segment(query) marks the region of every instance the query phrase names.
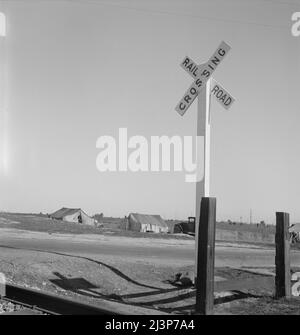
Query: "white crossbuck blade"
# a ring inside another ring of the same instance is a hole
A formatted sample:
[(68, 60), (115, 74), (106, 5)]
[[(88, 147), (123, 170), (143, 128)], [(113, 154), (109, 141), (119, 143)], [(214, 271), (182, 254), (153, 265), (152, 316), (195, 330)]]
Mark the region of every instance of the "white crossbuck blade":
[[(214, 95), (217, 100), (224, 108), (228, 110), (232, 105), (234, 103), (235, 99), (231, 94), (219, 84), (216, 80), (212, 79), (212, 85), (211, 94)], [(191, 58), (187, 57), (185, 57), (181, 64), (181, 67), (189, 74), (194, 78), (197, 78), (197, 74), (203, 71), (205, 64), (197, 65)]]
[[(175, 109), (180, 115), (184, 115), (187, 110), (193, 102), (199, 93), (203, 88), (207, 82), (211, 77), (213, 73), (221, 62), (225, 57), (230, 50), (230, 46), (224, 42), (222, 42), (217, 49), (208, 61), (208, 62), (198, 67), (193, 61), (186, 57), (181, 66), (185, 68), (186, 65), (188, 71), (195, 79), (194, 83), (190, 87), (176, 107)], [(220, 100), (225, 108), (228, 108), (232, 104), (234, 100), (224, 89), (222, 90), (221, 86), (214, 82), (212, 93)], [(187, 62), (188, 60), (192, 62), (189, 65)], [(226, 92), (228, 94), (225, 96)]]

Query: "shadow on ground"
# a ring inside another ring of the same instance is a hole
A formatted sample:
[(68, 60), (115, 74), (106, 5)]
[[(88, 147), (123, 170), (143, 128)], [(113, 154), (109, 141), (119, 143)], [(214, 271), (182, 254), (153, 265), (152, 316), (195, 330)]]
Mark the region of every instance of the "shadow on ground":
[[(195, 299), (196, 293), (194, 287), (186, 288), (182, 288), (178, 287), (169, 289), (161, 289), (152, 291), (121, 295), (104, 295), (96, 291), (98, 287), (83, 278), (67, 278), (60, 274), (61, 273), (54, 272), (58, 279), (49, 280), (54, 284), (65, 290), (71, 291), (77, 294), (89, 297), (114, 300), (127, 304), (158, 309), (170, 313), (191, 313), (195, 308)], [(235, 290), (231, 290), (232, 294), (215, 298), (214, 304), (218, 305), (238, 300), (250, 298), (259, 298), (262, 296)], [(160, 297), (147, 301), (147, 298), (152, 298), (159, 295)], [(165, 305), (175, 304), (175, 307), (169, 306), (169, 307)], [(141, 301), (133, 301), (138, 298)], [(171, 292), (173, 296), (168, 296)], [(179, 303), (178, 307), (175, 303)]]
[[(95, 299), (100, 299), (113, 300), (125, 304), (151, 308), (164, 311), (169, 313), (186, 314), (193, 312), (195, 305), (195, 289), (193, 286), (187, 287), (173, 285), (169, 288), (163, 288), (145, 284), (137, 281), (131, 278), (116, 268), (103, 262), (87, 257), (57, 252), (34, 249), (27, 249), (1, 245), (2, 248), (7, 248), (53, 254), (68, 257), (83, 259), (105, 267), (124, 280), (148, 291), (121, 295), (113, 294), (103, 294), (99, 291), (99, 287), (84, 278), (68, 278), (57, 272), (53, 272), (56, 278), (49, 281), (54, 285), (67, 291), (75, 293), (79, 295)], [(215, 282), (215, 293), (227, 291), (227, 295), (216, 294), (215, 305), (219, 305), (230, 302), (240, 300), (251, 298), (259, 298), (263, 296), (258, 293), (260, 288), (264, 288), (271, 291), (273, 290), (274, 282), (274, 277), (265, 275), (255, 275), (241, 269), (220, 268), (216, 269), (217, 275), (221, 275), (225, 277), (225, 281)], [(255, 293), (250, 292), (253, 288)]]

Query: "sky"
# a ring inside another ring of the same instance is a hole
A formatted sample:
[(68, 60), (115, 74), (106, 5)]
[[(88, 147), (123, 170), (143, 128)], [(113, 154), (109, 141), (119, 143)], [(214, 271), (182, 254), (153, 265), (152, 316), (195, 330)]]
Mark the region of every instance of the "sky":
[(292, 14), (300, 9), (300, 1), (274, 0), (176, 0), (172, 1), (120, 0), (103, 1), (99, 0), (0, 0), (0, 11), (6, 14), (7, 28), (6, 38), (0, 38), (0, 69), (1, 75), (0, 110), (0, 210), (19, 212), (41, 212), (50, 213), (61, 207), (80, 207), (89, 214), (102, 213), (106, 216), (123, 216), (133, 212), (160, 214), (165, 218), (183, 219), (195, 213), (195, 184), (185, 182), (184, 172), (99, 172), (96, 167), (97, 150), (96, 141), (100, 136), (109, 135), (118, 138), (118, 128), (128, 128), (128, 136), (141, 135), (148, 139), (152, 136), (196, 136), (197, 106), (195, 101), (183, 118), (175, 112), (175, 107), (193, 80), (179, 66), (185, 55), (200, 63), (206, 62), (223, 39), (232, 49), (213, 75), (237, 100), (228, 112), (213, 99), (211, 107), (211, 196), (217, 197), (217, 219), (249, 222), (250, 208), (255, 222), (275, 223), (275, 211), (289, 212), (293, 221), (300, 221), (300, 122), (299, 75), (300, 37), (291, 36)]

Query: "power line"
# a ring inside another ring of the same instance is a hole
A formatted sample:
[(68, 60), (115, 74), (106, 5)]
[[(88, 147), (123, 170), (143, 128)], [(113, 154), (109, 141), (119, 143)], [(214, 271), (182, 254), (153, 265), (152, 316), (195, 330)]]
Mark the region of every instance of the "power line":
[(266, 0), (258, 0), (260, 1), (269, 2), (275, 4), (282, 5), (293, 6), (297, 6), (299, 5), (300, 7), (300, 1), (296, 3), (297, 2), (286, 1), (282, 1)]
[[(291, 27), (287, 25), (273, 25), (267, 24), (248, 21), (235, 20), (231, 19), (225, 19), (217, 17), (198, 15), (187, 13), (179, 13), (167, 11), (159, 10), (155, 10), (136, 7), (120, 5), (118, 4), (107, 3), (96, 0), (84, 0), (84, 2), (80, 0), (57, 0), (60, 1), (75, 3), (85, 4), (87, 3), (97, 5), (112, 7), (124, 9), (134, 11), (149, 13), (154, 14), (159, 14), (172, 16), (185, 17), (198, 18), (211, 21), (218, 21), (226, 23), (240, 24), (247, 25), (252, 25), (285, 30)], [(271, 1), (269, 0), (262, 0), (265, 1)]]
[[(130, 7), (117, 4), (107, 3), (102, 2), (99, 0), (90, 1), (88, 0), (39, 0), (32, 0), (31, 1), (41, 2), (43, 1), (46, 2), (55, 2), (53, 1), (60, 2), (74, 2), (72, 3), (78, 2), (82, 2), (82, 4), (89, 2), (92, 2), (96, 4), (103, 5), (104, 5), (127, 8), (133, 9), (135, 7)], [(268, 0), (257, 0), (255, 1), (258, 2), (268, 2), (277, 5), (297, 6), (298, 4), (300, 7), (300, 1), (295, 2), (289, 1)], [(11, 1), (18, 2), (25, 2), (24, 0), (2, 0), (2, 2), (13, 2)], [(231, 0), (241, 4), (240, 0)], [(253, 0), (248, 2), (252, 3), (256, 0), (254, 0)], [(27, 2), (31, 0), (29, 0), (25, 0)], [(215, 1), (220, 1), (218, 0), (214, 0)], [(210, 1), (214, 1), (212, 0), (210, 0)]]
[[(284, 30), (290, 29), (290, 25), (273, 25), (242, 20), (227, 19), (216, 17), (199, 15), (188, 13), (180, 13), (167, 11), (163, 10), (159, 10), (147, 9), (138, 7), (128, 6), (99, 1), (101, 0), (52, 0), (51, 2), (56, 1), (57, 2), (67, 2), (75, 4), (75, 3), (83, 5), (89, 4), (93, 5), (97, 5), (111, 7), (140, 12), (165, 15), (181, 17), (188, 17), (197, 19), (201, 19), (211, 21), (217, 21), (227, 23), (258, 26), (269, 28), (280, 29)], [(299, 5), (293, 2), (288, 2), (268, 0), (258, 0), (275, 4), (294, 5)], [(41, 0), (32, 0), (35, 1), (43, 1)], [(6, 2), (9, 0), (1, 0)], [(16, 1), (23, 1), (21, 0), (13, 0)], [(46, 1), (50, 2), (49, 0), (43, 0)]]

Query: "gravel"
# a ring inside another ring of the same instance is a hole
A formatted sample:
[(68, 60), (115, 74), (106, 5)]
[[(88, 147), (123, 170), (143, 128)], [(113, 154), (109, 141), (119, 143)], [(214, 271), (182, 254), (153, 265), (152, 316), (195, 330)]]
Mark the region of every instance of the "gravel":
[(0, 314), (7, 312), (12, 312), (19, 311), (25, 309), (25, 307), (21, 305), (15, 304), (11, 302), (1, 299), (0, 300)]
[(14, 313), (21, 315), (47, 315), (47, 313), (35, 309), (31, 309), (30, 307), (25, 306), (12, 302), (6, 300), (2, 298), (2, 300), (0, 297), (0, 315)]

